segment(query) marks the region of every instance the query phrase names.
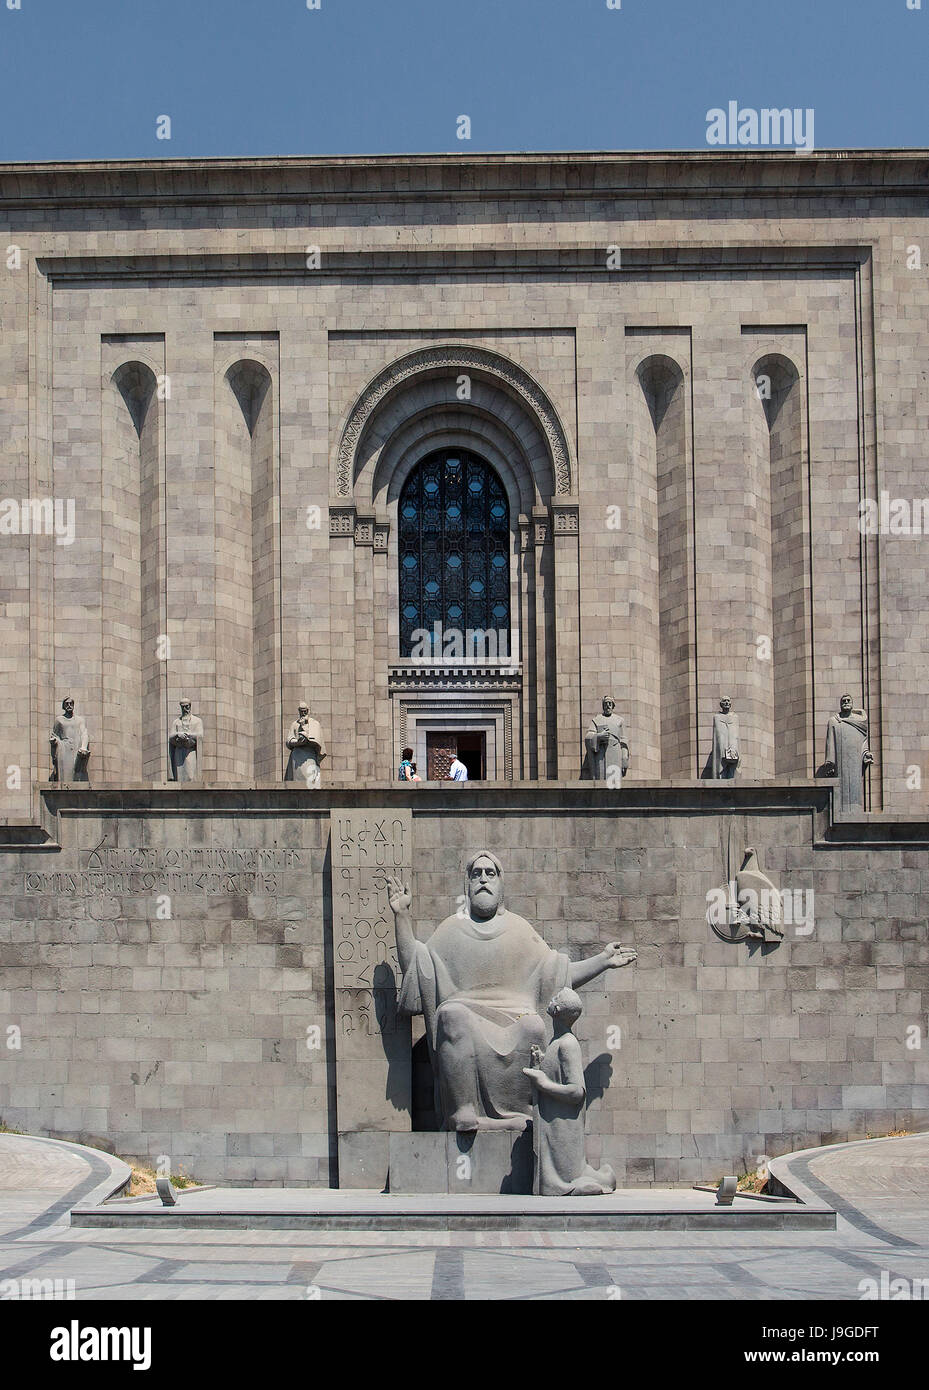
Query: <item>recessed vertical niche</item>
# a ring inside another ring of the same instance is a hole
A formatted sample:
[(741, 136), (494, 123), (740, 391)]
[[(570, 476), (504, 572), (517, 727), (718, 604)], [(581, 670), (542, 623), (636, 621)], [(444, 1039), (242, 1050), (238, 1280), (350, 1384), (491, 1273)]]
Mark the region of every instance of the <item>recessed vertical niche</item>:
[(104, 467), (104, 503), (102, 517), (103, 670), (107, 673), (102, 688), (102, 727), (107, 731), (99, 752), (105, 781), (133, 779), (160, 780), (163, 775), (165, 653), (162, 647), (164, 631), (164, 533), (160, 459), (163, 441), (163, 428), (155, 372), (141, 361), (128, 361), (111, 374), (112, 396), (104, 402), (103, 439)]
[(268, 368), (256, 360), (241, 359), (228, 368), (217, 386), (215, 433), (216, 619), (217, 680), (217, 736), (224, 781), (266, 780), (280, 777), (281, 749), (280, 533), (277, 432), (273, 382)]
[(806, 461), (802, 386), (797, 366), (782, 354), (768, 354), (756, 363), (753, 374), (756, 415), (769, 462), (771, 558), (771, 622), (773, 677), (774, 770), (777, 777), (809, 777), (813, 769), (811, 583)]
[(661, 777), (693, 777), (695, 770), (696, 745), (694, 721), (695, 691), (695, 637), (691, 470), (689, 460), (685, 373), (672, 358), (657, 354), (641, 363), (636, 372), (649, 416), (644, 442), (655, 484), (657, 503), (657, 563), (659, 727)]

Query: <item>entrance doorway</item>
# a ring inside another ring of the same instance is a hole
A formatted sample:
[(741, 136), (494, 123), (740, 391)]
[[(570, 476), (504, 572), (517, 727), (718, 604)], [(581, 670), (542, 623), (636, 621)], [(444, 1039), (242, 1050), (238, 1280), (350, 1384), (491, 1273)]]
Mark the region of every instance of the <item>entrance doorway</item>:
[(486, 734), (480, 731), (464, 732), (429, 732), (427, 734), (427, 778), (431, 781), (448, 779), (451, 765), (456, 757), (464, 764), (468, 771), (468, 780), (486, 780)]

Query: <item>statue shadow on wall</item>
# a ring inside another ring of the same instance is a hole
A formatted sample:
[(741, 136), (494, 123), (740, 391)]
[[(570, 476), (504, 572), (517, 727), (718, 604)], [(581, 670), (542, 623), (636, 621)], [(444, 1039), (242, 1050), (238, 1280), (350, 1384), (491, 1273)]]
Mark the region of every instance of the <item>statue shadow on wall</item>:
[(397, 1009), (397, 989), (393, 969), (383, 961), (374, 968), (372, 993), (374, 1012), (388, 1067), (384, 1097), (399, 1111), (406, 1111), (410, 1105), (411, 1085), (411, 1055), (410, 1020), (400, 1016)]
[(747, 957), (750, 962), (756, 953), (765, 957), (777, 949), (782, 944), (780, 940), (774, 941), (763, 941), (749, 939), (747, 943), (748, 950)]
[(593, 1102), (601, 1099), (609, 1085), (612, 1078), (613, 1060), (611, 1054), (603, 1053), (590, 1060), (584, 1071), (584, 1082), (587, 1095), (587, 1104), (588, 1108)]

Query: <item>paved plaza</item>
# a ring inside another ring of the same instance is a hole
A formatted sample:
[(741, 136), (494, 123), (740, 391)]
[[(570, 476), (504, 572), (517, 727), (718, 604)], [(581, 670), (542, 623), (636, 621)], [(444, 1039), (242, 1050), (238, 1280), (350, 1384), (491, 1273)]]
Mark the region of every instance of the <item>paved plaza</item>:
[[(918, 1280), (929, 1280), (929, 1133), (817, 1150), (788, 1161), (791, 1176), (838, 1212), (837, 1231), (700, 1233), (690, 1232), (411, 1231), (334, 1233), (275, 1230), (89, 1230), (69, 1226), (70, 1208), (94, 1204), (125, 1175), (117, 1161), (80, 1147), (22, 1136), (0, 1135), (0, 1280), (60, 1281), (49, 1286), (75, 1300), (304, 1299), (377, 1300), (543, 1299), (860, 1300), (869, 1287), (904, 1280), (919, 1298)], [(3, 1282), (0, 1288), (10, 1298), (13, 1286)]]

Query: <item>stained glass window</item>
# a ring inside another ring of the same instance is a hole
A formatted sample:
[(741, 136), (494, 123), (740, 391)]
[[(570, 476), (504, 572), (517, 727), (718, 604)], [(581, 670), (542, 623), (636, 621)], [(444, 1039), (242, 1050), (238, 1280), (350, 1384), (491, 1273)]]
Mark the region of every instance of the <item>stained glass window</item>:
[(443, 450), (425, 458), (406, 480), (400, 498), (398, 520), (400, 632), (400, 657), (431, 656), (453, 660), (463, 657), (491, 658), (509, 656), (510, 591), (509, 570), (509, 512), (505, 493), (496, 472), (479, 457), (461, 450)]

